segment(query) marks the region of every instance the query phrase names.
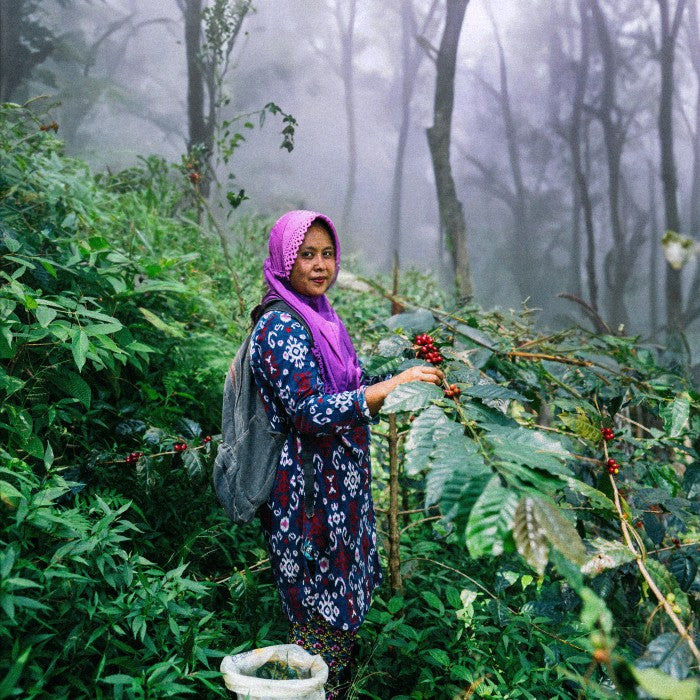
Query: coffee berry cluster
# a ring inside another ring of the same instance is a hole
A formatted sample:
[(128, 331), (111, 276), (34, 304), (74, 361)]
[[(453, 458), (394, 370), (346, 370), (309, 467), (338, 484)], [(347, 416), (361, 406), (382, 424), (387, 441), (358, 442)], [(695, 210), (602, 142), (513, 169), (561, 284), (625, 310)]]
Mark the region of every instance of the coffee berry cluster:
[(607, 441), (614, 439), (615, 435), (615, 434), (612, 428), (606, 427), (602, 427), (601, 430), (601, 434), (604, 440)]
[(415, 337), (415, 344), (419, 347), (418, 356), (435, 365), (440, 364), (444, 359), (438, 349), (432, 336), (425, 334), (420, 334)]
[(620, 467), (619, 463), (617, 463), (615, 459), (609, 458), (606, 463), (607, 464), (608, 472), (615, 475), (619, 473), (619, 469)]
[(129, 464), (136, 463), (143, 456), (143, 452), (135, 451), (130, 453), (126, 456), (126, 462)]
[(184, 442), (176, 442), (173, 446), (174, 451), (177, 452), (182, 452), (186, 450), (188, 445)]
[(443, 390), (445, 397), (450, 398), (458, 398), (461, 392), (460, 388), (455, 384), (449, 384), (447, 388)]

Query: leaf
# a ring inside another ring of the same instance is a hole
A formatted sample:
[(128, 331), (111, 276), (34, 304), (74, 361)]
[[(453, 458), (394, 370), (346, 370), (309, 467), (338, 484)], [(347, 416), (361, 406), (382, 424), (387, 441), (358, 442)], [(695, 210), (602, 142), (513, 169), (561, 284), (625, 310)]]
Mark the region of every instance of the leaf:
[(467, 525), (465, 535), (465, 542), (471, 556), (477, 558), (484, 555), (498, 556), (504, 551), (504, 541), (506, 536), (511, 529), (517, 504), (517, 494), (501, 486), (499, 477), (494, 475), (489, 481), (473, 507)]
[(465, 526), (474, 505), (490, 480), (493, 474), (490, 468), (482, 472), (472, 471), (475, 463), (465, 463), (460, 471), (450, 476), (443, 487), (440, 502), (441, 509), (446, 519), (454, 521), (462, 530)]
[(539, 575), (543, 574), (548, 563), (549, 545), (545, 531), (538, 521), (534, 506), (534, 500), (525, 496), (519, 503), (516, 509), (513, 530), (513, 534), (517, 550), (529, 565), (537, 571)]
[(168, 434), (162, 429), (154, 426), (148, 428), (142, 436), (145, 443), (151, 447), (158, 446)]
[(434, 660), (441, 666), (449, 666), (450, 662), (449, 655), (444, 650), (435, 648), (427, 650), (428, 655)]
[(411, 343), (401, 336), (399, 335), (394, 335), (383, 338), (378, 344), (376, 350), (377, 354), (385, 358), (393, 358), (402, 356), (404, 351), (412, 347)]
[(382, 414), (389, 414), (401, 411), (414, 411), (425, 407), (432, 401), (442, 398), (443, 394), (442, 390), (434, 384), (426, 382), (409, 382), (400, 385), (393, 390), (387, 397), (381, 410)]
[(428, 467), (428, 461), (434, 445), (434, 434), (437, 427), (446, 424), (449, 420), (438, 406), (432, 405), (416, 416), (411, 425), (405, 445), (405, 459), (404, 468), (407, 475), (414, 476), (424, 469)]
[(7, 698), (15, 695), (16, 687), (25, 665), (31, 653), (32, 647), (28, 646), (17, 658), (3, 679), (0, 683), (0, 698)]
[(182, 454), (183, 463), (188, 474), (191, 479), (202, 477), (204, 471), (201, 457), (198, 451), (188, 448)]
[(117, 424), (114, 429), (116, 434), (122, 436), (128, 436), (144, 432), (146, 428), (146, 424), (142, 421), (138, 419), (127, 419)]
[(499, 459), (529, 466), (538, 469), (560, 476), (568, 477), (572, 476), (572, 472), (562, 461), (571, 456), (559, 441), (551, 438), (540, 431), (527, 429), (520, 427), (498, 427), (491, 430), (488, 438), (493, 445), (495, 453)]
[(585, 560), (585, 550), (581, 539), (573, 525), (564, 517), (556, 505), (544, 499), (527, 496), (521, 499), (515, 511), (513, 534), (517, 549), (523, 558), (542, 576), (548, 562), (550, 545), (579, 567)]
[(441, 613), (444, 613), (444, 606), (441, 600), (436, 594), (431, 591), (425, 591), (420, 594), (428, 604), (430, 606)]
[(463, 387), (462, 392), (467, 395), (477, 398), (489, 400), (516, 400), (522, 402), (529, 402), (529, 400), (517, 392), (497, 384), (479, 384), (464, 388)]
[(664, 404), (660, 406), (659, 412), (663, 421), (664, 429), (666, 433), (669, 437), (677, 437), (682, 434), (684, 428), (687, 424), (690, 412), (690, 398), (687, 392), (677, 397), (669, 404)]
[(202, 432), (201, 426), (195, 421), (191, 419), (183, 417), (178, 422), (178, 427), (181, 433), (184, 437), (193, 439), (199, 437)]
[(45, 328), (56, 318), (57, 314), (56, 310), (39, 304), (35, 312), (39, 325)]
[(599, 626), (607, 635), (612, 631), (613, 620), (612, 615), (604, 600), (597, 595), (594, 591), (589, 588), (584, 586), (578, 592), (583, 604), (580, 616), (581, 623), (586, 629), (590, 631)]
[(84, 326), (84, 331), (88, 336), (103, 335), (108, 335), (119, 331), (124, 327), (120, 322), (116, 321), (111, 323), (91, 324)]
[(656, 668), (677, 679), (683, 679), (687, 677), (693, 660), (692, 653), (685, 641), (676, 633), (663, 633), (649, 643), (643, 655), (636, 661), (635, 666), (639, 669)]
[(678, 555), (673, 557), (667, 565), (669, 570), (678, 582), (680, 589), (686, 592), (689, 590), (695, 579), (698, 569), (698, 563), (696, 559), (689, 556)]
[(551, 545), (558, 551), (575, 564), (581, 566), (586, 559), (586, 552), (581, 538), (573, 525), (563, 514), (558, 505), (542, 498), (533, 498), (536, 516), (540, 525), (544, 530)]
[(402, 357), (386, 357), (379, 355), (373, 355), (370, 359), (363, 363), (363, 367), (368, 376), (382, 376), (395, 373), (402, 361)]
[(655, 668), (646, 668), (640, 669), (629, 665), (629, 669), (642, 690), (659, 700), (698, 700), (698, 683), (695, 679), (679, 680)]
[(384, 321), (384, 325), (391, 330), (401, 329), (408, 333), (418, 334), (426, 332), (435, 327), (435, 320), (432, 313), (423, 309), (397, 314), (390, 317)]
[(607, 497), (604, 493), (573, 477), (570, 477), (565, 480), (569, 489), (587, 498), (592, 506), (596, 509), (605, 513), (616, 513), (615, 505), (611, 499)]
[(558, 419), (570, 430), (577, 435), (585, 440), (596, 443), (599, 439), (600, 435), (600, 428), (594, 423), (585, 410), (577, 406), (574, 413), (563, 412), (559, 414)]
[(81, 371), (85, 363), (89, 346), (88, 336), (82, 328), (77, 328), (72, 335), (71, 349), (75, 363), (79, 371)]
[(90, 409), (91, 397), (91, 389), (85, 380), (77, 374), (63, 369), (62, 371), (53, 373), (49, 379), (68, 396), (78, 399), (84, 405), (86, 409)]
[(148, 322), (156, 328), (167, 335), (174, 337), (181, 338), (185, 336), (182, 330), (176, 326), (171, 325), (162, 320), (162, 319), (150, 310), (143, 307), (138, 307), (140, 311)]
[(635, 555), (631, 552), (629, 548), (622, 543), (617, 541), (610, 541), (600, 538), (596, 538), (589, 543), (595, 548), (595, 553), (589, 557), (581, 567), (582, 574), (595, 576), (606, 570), (616, 568), (635, 559)]
[(426, 487), (425, 504), (426, 508), (435, 503), (441, 498), (445, 484), (449, 479), (462, 477), (465, 482), (474, 476), (486, 474), (490, 476), (492, 472), (485, 464), (474, 443), (463, 434), (462, 425), (449, 420), (446, 425), (441, 425), (434, 433), (435, 444), (434, 449), (430, 457), (430, 466), (426, 480)]
[(463, 324), (458, 324), (455, 329), (457, 333), (471, 340), (477, 344), (491, 350), (496, 350), (497, 344), (492, 339), (479, 329)]

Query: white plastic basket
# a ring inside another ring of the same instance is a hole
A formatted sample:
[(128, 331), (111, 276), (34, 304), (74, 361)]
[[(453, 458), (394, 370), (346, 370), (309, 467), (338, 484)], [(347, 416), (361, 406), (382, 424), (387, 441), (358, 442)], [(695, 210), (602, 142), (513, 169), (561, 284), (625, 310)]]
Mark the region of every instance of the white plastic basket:
[[(236, 693), (239, 700), (269, 700), (282, 698), (289, 700), (326, 700), (324, 685), (328, 676), (328, 668), (321, 655), (312, 655), (296, 644), (287, 644), (260, 648), (232, 656), (225, 656), (220, 666), (227, 689)], [(300, 678), (291, 680), (258, 678), (255, 674), (260, 667), (270, 661), (274, 661), (286, 664), (298, 672)]]

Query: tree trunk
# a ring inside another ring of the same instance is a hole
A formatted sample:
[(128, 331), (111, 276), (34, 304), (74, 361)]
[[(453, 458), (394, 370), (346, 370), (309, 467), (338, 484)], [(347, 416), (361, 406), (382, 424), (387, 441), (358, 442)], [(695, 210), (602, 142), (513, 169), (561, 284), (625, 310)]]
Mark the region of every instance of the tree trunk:
[(19, 8), (18, 4), (6, 2), (0, 2), (0, 102), (4, 103), (10, 100), (13, 88), (12, 81), (12, 76), (14, 72), (10, 72), (9, 68), (11, 64), (13, 51), (11, 42), (12, 36), (18, 34), (13, 28), (14, 23), (14, 18)]
[(390, 414), (389, 419), (389, 434), (388, 438), (390, 469), (389, 484), (390, 498), (388, 518), (389, 528), (389, 561), (390, 587), (393, 594), (403, 595), (403, 586), (400, 568), (401, 564), (400, 553), (400, 534), (398, 520), (399, 482), (398, 437), (396, 414)]
[(656, 174), (654, 167), (649, 163), (649, 207), (650, 225), (652, 233), (651, 238), (649, 266), (649, 274), (650, 278), (649, 289), (649, 320), (652, 337), (655, 337), (659, 329), (659, 308), (658, 299), (659, 289), (658, 285), (659, 271), (659, 238), (658, 234), (659, 228), (658, 213), (657, 209)]
[(405, 1), (401, 5), (402, 35), (401, 100), (401, 119), (398, 134), (397, 150), (394, 166), (390, 204), (391, 250), (391, 255), (395, 277), (400, 267), (401, 219), (403, 172), (405, 153), (410, 123), (410, 106), (413, 90), (415, 74), (411, 75), (411, 69), (414, 63), (411, 54), (412, 41), (416, 35), (416, 27), (412, 4)]
[(503, 121), (506, 145), (513, 183), (513, 197), (512, 204), (514, 235), (510, 249), (510, 268), (517, 283), (520, 296), (524, 299), (531, 295), (532, 272), (538, 268), (533, 259), (532, 249), (535, 242), (532, 236), (529, 219), (528, 196), (524, 182), (516, 124), (511, 104), (505, 55), (495, 20), (491, 17), (499, 58), (499, 72), (500, 86), (497, 95)]
[(34, 68), (47, 59), (54, 49), (55, 42), (50, 30), (31, 18), (38, 4), (37, 0), (0, 0), (0, 102), (6, 102), (11, 100), (20, 86), (29, 79)]
[(689, 57), (694, 70), (696, 82), (695, 115), (695, 128), (693, 137), (693, 161), (691, 187), (690, 204), (689, 230), (694, 237), (700, 236), (700, 27), (698, 23), (698, 12), (696, 2), (691, 2), (688, 6), (689, 17), (688, 26), (688, 35)]
[[(346, 3), (336, 0), (335, 11), (339, 32), (341, 48), (341, 58), (340, 73), (344, 88), (344, 102), (346, 117), (347, 134), (348, 166), (347, 183), (341, 223), (342, 229), (347, 235), (350, 231), (352, 212), (356, 192), (357, 180), (357, 167), (358, 163), (355, 104), (353, 60), (354, 54), (354, 40), (357, 0), (350, 0)], [(343, 19), (343, 9), (347, 4), (348, 10), (348, 18), (346, 23)]]
[(608, 197), (610, 224), (613, 243), (605, 268), (608, 292), (607, 315), (611, 325), (616, 329), (629, 322), (624, 298), (628, 279), (631, 272), (627, 263), (627, 243), (620, 213), (621, 162), (624, 137), (615, 96), (616, 66), (615, 53), (605, 18), (597, 0), (589, 0), (597, 35), (602, 60), (603, 80), (598, 116), (603, 131), (608, 169)]
[[(393, 175), (390, 202), (390, 233), (391, 246), (390, 253), (392, 267), (397, 271), (400, 267), (401, 223), (402, 198), (405, 154), (411, 120), (411, 106), (418, 70), (424, 53), (416, 40), (419, 34), (412, 1), (406, 0), (401, 5), (402, 40), (400, 124), (398, 134), (397, 149)], [(420, 34), (424, 32), (431, 20), (437, 5), (437, 0), (433, 0)]]
[[(673, 150), (673, 103), (674, 82), (673, 71), (676, 40), (681, 17), (685, 6), (685, 0), (678, 0), (673, 20), (670, 19), (668, 0), (657, 0), (660, 9), (661, 35), (659, 56), (661, 75), (660, 97), (658, 123), (660, 145), (661, 175), (662, 179), (666, 229), (680, 233), (681, 225), (677, 201), (677, 181), (675, 161)], [(682, 330), (683, 305), (681, 279), (681, 270), (675, 270), (667, 262), (665, 283), (666, 303), (666, 316), (667, 330), (672, 333)]]
[(454, 104), (454, 84), (456, 57), (460, 34), (467, 5), (469, 0), (447, 0), (446, 20), (436, 62), (436, 84), (434, 101), (433, 124), (426, 132), (431, 155), (436, 186), (441, 228), (445, 235), (450, 250), (458, 295), (463, 300), (469, 299), (474, 295), (466, 243), (466, 223), (462, 205), (457, 196), (450, 161), (451, 123)]
[(595, 234), (593, 220), (593, 211), (586, 172), (584, 168), (581, 150), (582, 146), (582, 136), (584, 101), (588, 81), (590, 57), (590, 29), (588, 13), (583, 0), (579, 1), (580, 19), (581, 57), (576, 66), (576, 78), (569, 141), (578, 196), (580, 201), (584, 217), (586, 237), (586, 275), (589, 297), (589, 305), (598, 314), (600, 313), (598, 303), (598, 286), (595, 255)]
[(185, 25), (185, 42), (187, 65), (187, 103), (188, 125), (188, 151), (192, 150), (202, 146), (206, 147), (211, 142), (204, 113), (205, 93), (205, 81), (201, 57), (201, 40), (202, 0), (186, 0), (181, 4)]

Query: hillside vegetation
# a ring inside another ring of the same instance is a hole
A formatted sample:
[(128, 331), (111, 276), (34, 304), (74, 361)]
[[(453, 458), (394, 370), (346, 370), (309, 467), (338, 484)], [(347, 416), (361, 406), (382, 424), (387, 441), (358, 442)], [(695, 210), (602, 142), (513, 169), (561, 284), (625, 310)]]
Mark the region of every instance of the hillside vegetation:
[[(239, 219), (218, 225), (184, 167), (149, 158), (120, 173), (94, 174), (82, 162), (66, 157), (51, 127), (22, 107), (5, 104), (0, 116), (0, 697), (94, 698), (226, 697), (217, 667), (225, 654), (285, 641), (286, 630), (257, 526), (232, 526), (213, 496), (210, 475), (218, 434), (223, 376), (261, 293), (268, 221)], [(587, 698), (624, 697), (695, 698), (697, 693), (698, 539), (700, 398), (676, 356), (627, 337), (595, 335), (579, 328), (543, 333), (528, 310), (518, 314), (457, 306), (429, 279), (412, 272), (401, 279), (404, 313), (390, 317), (382, 285), (370, 279), (367, 291), (334, 290), (334, 301), (357, 339), (369, 369), (379, 375), (424, 360), (427, 333), (447, 376), (446, 387), (404, 385), (391, 395), (374, 430), (375, 491), (387, 573), (362, 632), (353, 694), (370, 698)]]

